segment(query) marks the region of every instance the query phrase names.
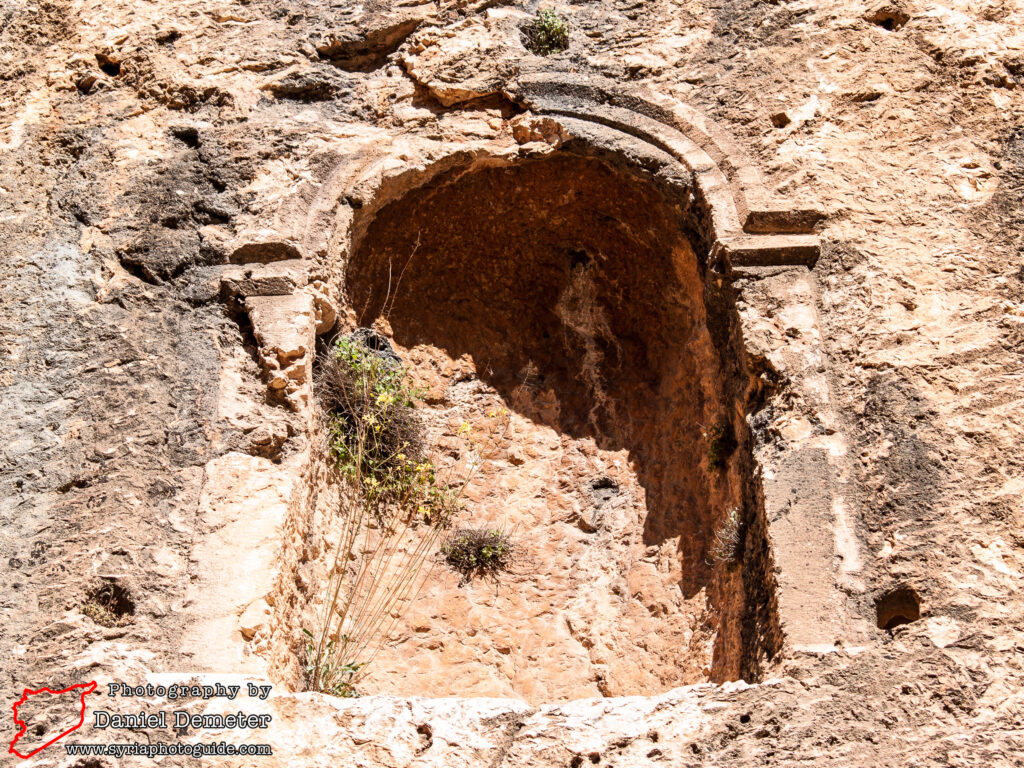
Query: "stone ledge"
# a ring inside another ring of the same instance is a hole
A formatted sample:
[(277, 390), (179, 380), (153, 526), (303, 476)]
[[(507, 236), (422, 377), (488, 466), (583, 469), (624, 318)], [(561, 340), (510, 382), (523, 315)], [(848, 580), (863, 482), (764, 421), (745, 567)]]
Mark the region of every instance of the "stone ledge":
[[(741, 682), (719, 685), (700, 684), (673, 689), (660, 695), (583, 699), (533, 708), (521, 700), (496, 698), (427, 698), (374, 695), (347, 700), (317, 693), (282, 693), (277, 687), (266, 702), (253, 701), (246, 711), (273, 714), (267, 730), (225, 730), (216, 733), (216, 739), (235, 744), (272, 743), (275, 755), (259, 758), (259, 764), (271, 767), (299, 765), (310, 766), (366, 765), (381, 768), (415, 767), (478, 768), (485, 766), (555, 766), (609, 764), (629, 766), (690, 765), (695, 753), (691, 746), (709, 735), (716, 723), (735, 722), (758, 706), (764, 708), (763, 693), (772, 689), (796, 698), (806, 690), (791, 680), (770, 680), (755, 686)], [(213, 699), (195, 708), (205, 714), (228, 713), (239, 709), (236, 703)], [(244, 687), (246, 682), (267, 685), (267, 680), (239, 675), (230, 681)], [(149, 676), (153, 683), (191, 679), (184, 675)], [(222, 761), (225, 766), (252, 766), (253, 759), (238, 758)], [(187, 740), (202, 740), (203, 734), (192, 734)]]
[(226, 269), (221, 275), (222, 296), (243, 299), (256, 296), (269, 296), (288, 295), (305, 286), (309, 281), (309, 261), (292, 259), (261, 264), (232, 266)]
[(205, 468), (206, 477), (199, 503), (199, 521), (204, 533), (193, 550), (191, 570), (195, 576), (188, 598), (191, 626), (186, 632), (182, 647), (205, 669), (265, 675), (267, 662), (254, 654), (246, 641), (258, 633), (268, 635), (265, 627), (272, 619), (269, 610), (280, 571), (282, 542), (289, 538), (289, 524), (302, 500), (301, 475), (297, 466), (274, 464), (266, 459), (237, 453), (229, 453), (208, 462)]
[(771, 203), (759, 208), (740, 212), (740, 216), (744, 223), (744, 231), (753, 234), (811, 234), (816, 226), (825, 219), (825, 214), (821, 210), (806, 208), (794, 208), (782, 203)]
[(748, 417), (756, 442), (755, 455), (762, 472), (765, 511), (776, 567), (779, 613), (788, 652), (831, 652), (865, 644), (872, 628), (856, 612), (849, 595), (864, 592), (861, 574), (864, 556), (852, 531), (855, 527), (848, 511), (850, 462), (843, 425), (832, 402), (828, 380), (822, 372), (824, 356), (814, 275), (798, 265), (781, 268), (761, 267), (734, 272), (745, 347), (752, 358), (761, 359), (785, 382), (786, 406), (765, 409)]
[(309, 404), (317, 317), (313, 295), (301, 291), (285, 296), (253, 296), (246, 299), (245, 303), (259, 348), (260, 363), (272, 394), (287, 404), (294, 410), (301, 410)]
[(718, 245), (734, 265), (754, 267), (796, 265), (814, 266), (820, 254), (820, 239), (812, 235), (741, 235), (729, 237), (720, 238)]

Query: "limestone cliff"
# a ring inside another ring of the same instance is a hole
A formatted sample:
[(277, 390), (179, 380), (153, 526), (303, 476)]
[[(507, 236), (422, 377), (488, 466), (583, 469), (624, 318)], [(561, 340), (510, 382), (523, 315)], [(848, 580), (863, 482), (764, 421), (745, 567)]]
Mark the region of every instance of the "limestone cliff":
[[(598, 0), (568, 3), (426, 2), (19, 0), (0, 7), (0, 433), (0, 548), (8, 585), (1, 600), (3, 689), (10, 704), (28, 687), (204, 680), (274, 685), (272, 697), (245, 706), (275, 716), (268, 731), (149, 732), (150, 740), (270, 743), (274, 757), (203, 759), (217, 764), (302, 766), (1017, 765), (1024, 750), (1023, 481), (1024, 6), (1016, 2)], [(332, 474), (317, 406), (316, 365), (332, 338), (373, 326), (414, 378), (437, 466), (466, 474), (464, 525), (508, 527), (518, 543), (514, 566), (493, 581), (464, 581), (436, 555), (418, 600), (396, 618), (353, 700), (303, 690), (303, 630), (315, 622), (345, 491)], [(569, 30), (566, 50), (537, 55), (528, 32), (540, 9), (553, 9)], [(36, 765), (150, 765), (148, 758), (75, 758), (52, 746), (33, 758)], [(112, 712), (160, 708), (159, 696), (101, 701)], [(83, 729), (74, 741), (128, 743), (140, 734)], [(67, 714), (44, 708), (32, 713), (41, 738)], [(226, 702), (187, 700), (188, 711), (225, 712)]]

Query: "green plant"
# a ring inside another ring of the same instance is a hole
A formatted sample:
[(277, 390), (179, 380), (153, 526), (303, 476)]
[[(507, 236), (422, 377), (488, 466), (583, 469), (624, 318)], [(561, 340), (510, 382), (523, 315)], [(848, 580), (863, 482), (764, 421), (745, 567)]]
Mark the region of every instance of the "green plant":
[(448, 565), (461, 574), (463, 583), (475, 576), (494, 576), (499, 572), (507, 570), (513, 561), (514, 553), (514, 545), (509, 534), (501, 529), (491, 528), (463, 528), (452, 533), (441, 547), (441, 551)]
[(81, 607), (82, 613), (99, 625), (107, 628), (122, 627), (133, 622), (135, 606), (127, 590), (116, 583), (105, 583), (90, 590)]
[(82, 607), (83, 614), (90, 618), (98, 625), (109, 628), (124, 626), (132, 622), (132, 617), (129, 615), (119, 616), (107, 606), (93, 602), (87, 602)]
[(708, 466), (712, 469), (717, 469), (725, 466), (728, 459), (736, 449), (737, 444), (731, 423), (727, 419), (723, 418), (704, 430), (703, 435), (707, 448)]
[(414, 409), (418, 394), (396, 356), (370, 348), (353, 337), (338, 339), (318, 366), (316, 383), (320, 416), (327, 431), (329, 459), (346, 491), (342, 495), (338, 534), (316, 633), (303, 630), (307, 637), (305, 666), (307, 688), (343, 696), (355, 695), (355, 686), (393, 626), (421, 588), (425, 568), (441, 535), (460, 508), (460, 500), (468, 477), (459, 483), (441, 482), (427, 454), (422, 425)]
[(308, 629), (302, 629), (307, 638), (306, 647), (306, 661), (305, 672), (307, 681), (317, 681), (316, 690), (344, 698), (354, 698), (359, 696), (354, 681), (357, 674), (364, 665), (355, 662), (339, 663), (333, 638), (328, 640), (323, 652), (318, 654), (318, 643), (316, 637)]
[(742, 544), (740, 511), (738, 507), (732, 507), (715, 531), (714, 540), (711, 550), (711, 555), (714, 560), (720, 562), (729, 562), (738, 560), (741, 553)]
[(553, 9), (541, 9), (532, 23), (524, 29), (525, 43), (528, 50), (537, 55), (545, 56), (568, 49), (569, 43), (568, 25)]
[[(337, 469), (349, 478), (363, 480), (412, 480), (405, 470), (409, 459), (419, 457), (424, 453), (422, 426), (414, 412), (415, 401), (419, 394), (410, 384), (407, 371), (391, 357), (368, 348), (352, 338), (341, 338), (335, 342), (328, 359), (320, 366), (317, 381), (318, 400), (327, 413), (330, 450)], [(388, 494), (399, 489), (387, 488)]]

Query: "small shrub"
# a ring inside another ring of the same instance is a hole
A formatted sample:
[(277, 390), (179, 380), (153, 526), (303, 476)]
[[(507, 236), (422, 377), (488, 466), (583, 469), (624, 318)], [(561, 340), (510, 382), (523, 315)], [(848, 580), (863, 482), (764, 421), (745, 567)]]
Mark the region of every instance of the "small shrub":
[(341, 494), (338, 537), (315, 631), (302, 630), (306, 638), (304, 663), (307, 689), (348, 697), (357, 695), (356, 684), (398, 617), (417, 596), (440, 538), (458, 511), (468, 477), (460, 482), (441, 482), (428, 456), (422, 422), (414, 408), (420, 394), (411, 386), (409, 374), (385, 338), (367, 329), (360, 329), (348, 337), (337, 340), (319, 362), (315, 384), (320, 417), (327, 431), (329, 457), (347, 491)]
[(739, 560), (742, 544), (740, 511), (738, 507), (732, 507), (725, 518), (715, 531), (714, 541), (711, 550), (711, 555), (714, 560), (720, 562), (730, 562)]
[(569, 47), (568, 25), (553, 9), (544, 9), (539, 11), (535, 20), (524, 31), (525, 45), (528, 50), (536, 55), (545, 56), (565, 50)]
[(509, 535), (504, 530), (482, 528), (476, 529), (464, 528), (454, 532), (440, 548), (447, 564), (454, 570), (460, 573), (464, 583), (474, 577), (494, 576), (510, 567), (514, 556), (514, 545)]
[(708, 466), (712, 469), (718, 469), (724, 467), (737, 446), (737, 442), (730, 422), (723, 418), (710, 427), (704, 430), (703, 435), (707, 448)]
[(106, 583), (90, 591), (81, 607), (82, 613), (101, 626), (109, 628), (126, 626), (133, 621), (135, 606), (127, 590), (116, 583)]
[(311, 631), (303, 629), (306, 639), (306, 658), (305, 673), (307, 681), (316, 681), (317, 686), (316, 690), (343, 698), (357, 698), (359, 694), (355, 686), (355, 677), (364, 664), (351, 662), (347, 663), (338, 662), (335, 640), (328, 640), (322, 653), (317, 653), (318, 642)]
[(424, 452), (422, 424), (413, 410), (418, 393), (411, 385), (406, 370), (390, 357), (368, 347), (354, 337), (338, 339), (319, 367), (317, 386), (318, 401), (328, 415), (330, 448), (338, 469), (350, 478), (363, 475), (383, 481), (400, 469), (409, 460), (422, 460)]

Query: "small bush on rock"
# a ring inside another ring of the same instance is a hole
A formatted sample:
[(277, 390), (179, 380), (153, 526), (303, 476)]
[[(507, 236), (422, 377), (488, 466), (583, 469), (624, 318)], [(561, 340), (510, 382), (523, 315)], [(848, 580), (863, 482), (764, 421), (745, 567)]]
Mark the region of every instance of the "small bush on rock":
[(448, 565), (454, 570), (460, 573), (464, 583), (474, 577), (494, 576), (510, 567), (514, 556), (514, 545), (509, 535), (501, 529), (474, 528), (464, 528), (454, 532), (440, 548)]
[(357, 698), (359, 694), (355, 686), (356, 676), (364, 664), (353, 662), (340, 662), (333, 639), (328, 639), (323, 651), (318, 654), (318, 641), (310, 630), (303, 629), (303, 633), (306, 637), (306, 654), (305, 673), (307, 682), (311, 683), (315, 682), (315, 690), (344, 698)]
[(569, 45), (568, 25), (554, 10), (548, 9), (539, 10), (537, 17), (524, 31), (526, 49), (537, 55), (544, 56), (566, 50)]
[(317, 382), (318, 401), (329, 415), (330, 448), (339, 470), (351, 479), (361, 474), (383, 481), (402, 467), (406, 459), (421, 459), (424, 452), (422, 424), (415, 414), (414, 405), (418, 393), (410, 384), (406, 370), (389, 356), (370, 348), (353, 338), (343, 338), (335, 342), (331, 354), (320, 366)]
[(415, 599), (442, 534), (459, 510), (467, 479), (439, 480), (428, 454), (421, 417), (414, 410), (419, 395), (411, 385), (409, 375), (387, 340), (370, 329), (359, 329), (348, 337), (337, 340), (320, 360), (315, 383), (320, 417), (327, 433), (329, 459), (343, 485), (337, 537), (316, 631), (305, 630), (305, 667), (307, 688), (346, 697), (357, 695), (356, 684), (397, 619)]
[(106, 628), (123, 627), (133, 622), (135, 606), (131, 596), (127, 589), (118, 584), (111, 582), (105, 583), (90, 590), (81, 608), (82, 612), (97, 624)]
[(716, 530), (714, 540), (711, 551), (711, 555), (716, 562), (731, 562), (739, 560), (741, 553), (742, 543), (740, 511), (738, 507), (733, 507)]
[(703, 436), (707, 446), (708, 465), (710, 469), (718, 469), (724, 467), (737, 446), (737, 442), (730, 422), (723, 418), (710, 427), (704, 430)]

